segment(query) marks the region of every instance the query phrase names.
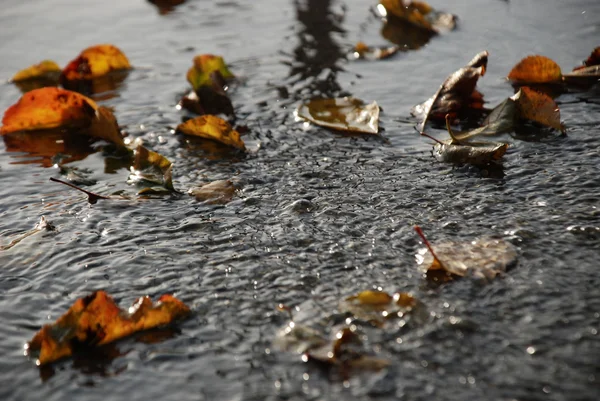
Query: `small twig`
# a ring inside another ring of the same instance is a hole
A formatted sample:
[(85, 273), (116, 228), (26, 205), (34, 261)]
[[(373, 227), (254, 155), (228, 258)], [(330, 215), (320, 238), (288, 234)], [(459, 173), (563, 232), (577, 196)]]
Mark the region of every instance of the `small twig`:
[(423, 232), (419, 226), (415, 225), (414, 229), (421, 238), (423, 241), (425, 245), (434, 258), (440, 265), (444, 270), (447, 270), (442, 262), (438, 257), (434, 251), (432, 246), (426, 238)]
[(99, 199), (110, 199), (110, 198), (90, 192), (79, 187), (75, 185), (65, 181), (51, 177), (50, 180), (56, 182), (63, 184), (80, 191), (84, 193), (88, 196), (88, 202), (91, 204), (95, 204), (98, 200)]

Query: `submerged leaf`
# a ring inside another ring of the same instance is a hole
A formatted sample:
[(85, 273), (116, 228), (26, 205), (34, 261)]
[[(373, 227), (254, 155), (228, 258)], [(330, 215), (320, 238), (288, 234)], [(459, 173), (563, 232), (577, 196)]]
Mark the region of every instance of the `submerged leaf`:
[(108, 44), (103, 44), (90, 47), (82, 51), (78, 57), (70, 62), (63, 70), (61, 78), (67, 81), (89, 80), (103, 76), (113, 72), (132, 69), (129, 61), (123, 52), (115, 46)]
[(203, 54), (195, 57), (193, 61), (195, 65), (189, 69), (187, 73), (187, 79), (196, 91), (201, 87), (206, 86), (212, 86), (213, 82), (212, 73), (217, 72), (225, 80), (229, 80), (236, 77), (229, 70), (222, 57), (210, 54)]
[(31, 229), (13, 239), (9, 244), (5, 245), (0, 245), (0, 251), (5, 251), (10, 249), (25, 239), (39, 232), (46, 231), (54, 231), (56, 227), (46, 220), (45, 216), (41, 216), (37, 224)]
[(355, 47), (352, 53), (352, 57), (356, 59), (375, 60), (380, 60), (388, 58), (394, 55), (400, 50), (400, 46), (377, 47), (373, 48), (368, 46), (363, 42), (359, 42)]
[(362, 100), (350, 97), (326, 99), (314, 99), (298, 107), (295, 113), (296, 117), (304, 119), (321, 126), (341, 131), (374, 134), (378, 134), (379, 108), (376, 102), (366, 105)]
[(528, 84), (560, 83), (562, 79), (562, 73), (560, 68), (556, 62), (544, 56), (538, 55), (532, 55), (521, 60), (510, 72), (507, 79), (519, 85)]
[(188, 194), (192, 195), (199, 201), (205, 201), (211, 204), (224, 204), (231, 201), (236, 191), (236, 187), (231, 180), (217, 180), (204, 185), (200, 187), (192, 188), (188, 190)]
[(424, 237), (419, 227), (414, 228), (423, 239), (427, 247), (418, 251), (416, 257), (418, 265), (425, 271), (442, 269), (455, 276), (471, 276), (486, 279), (492, 279), (504, 272), (517, 261), (517, 253), (515, 247), (505, 240), (486, 237), (479, 238), (467, 243), (454, 241), (437, 244), (433, 247)]
[(368, 321), (377, 326), (381, 326), (387, 319), (400, 316), (400, 317), (409, 312), (417, 305), (417, 300), (407, 293), (397, 293), (392, 296), (385, 292), (380, 291), (366, 290), (342, 300), (339, 305), (340, 312), (349, 312), (357, 318), (363, 320)]
[(226, 121), (214, 115), (204, 115), (189, 120), (177, 126), (176, 130), (184, 134), (199, 137), (216, 141), (241, 150), (245, 150), (245, 145), (238, 132)]
[(103, 291), (97, 291), (88, 296), (77, 300), (70, 309), (53, 324), (44, 326), (26, 346), (28, 354), (37, 356), (37, 366), (44, 365), (72, 355), (77, 347), (84, 346), (97, 346), (109, 343), (130, 335), (136, 332), (169, 324), (190, 314), (190, 309), (183, 303), (171, 295), (162, 295), (154, 305), (148, 296), (139, 298), (128, 311), (121, 310), (107, 293)]
[(475, 88), (479, 77), (485, 74), (488, 58), (488, 51), (483, 51), (475, 56), (466, 66), (458, 70), (449, 76), (430, 99), (423, 103), (414, 107), (411, 113), (422, 120), (418, 127), (419, 132), (423, 133), (426, 125), (430, 119), (437, 120), (443, 120), (447, 114), (455, 115), (466, 109), (472, 104), (482, 105), (481, 94)]
[(543, 93), (534, 90), (528, 87), (521, 87), (517, 93), (511, 97), (517, 104), (519, 116), (524, 119), (527, 119), (538, 123), (564, 132), (565, 128), (560, 121), (560, 111), (554, 100), (549, 96)]
[(405, 0), (380, 0), (377, 10), (382, 17), (390, 19), (396, 18), (400, 20), (411, 24), (419, 28), (430, 31), (434, 33), (439, 33), (446, 31), (453, 30), (456, 25), (456, 18), (454, 15), (440, 12), (435, 10), (425, 2)]

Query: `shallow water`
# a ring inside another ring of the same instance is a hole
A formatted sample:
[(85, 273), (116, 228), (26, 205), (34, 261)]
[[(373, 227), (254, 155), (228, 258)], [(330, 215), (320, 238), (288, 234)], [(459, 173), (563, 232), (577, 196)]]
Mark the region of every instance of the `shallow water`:
[[(8, 152), (0, 141), (0, 246), (34, 227), (42, 214), (58, 228), (56, 232), (35, 234), (0, 254), (0, 344), (1, 400), (129, 399), (228, 400), (324, 399), (489, 400), (597, 400), (600, 386), (600, 277), (598, 270), (600, 235), (599, 189), (600, 93), (598, 87), (588, 92), (563, 95), (558, 100), (568, 136), (550, 134), (537, 141), (514, 140), (499, 172), (440, 164), (431, 156), (431, 144), (417, 136), (409, 108), (431, 96), (445, 77), (483, 50), (491, 52), (487, 73), (478, 86), (491, 106), (513, 93), (502, 77), (526, 54), (545, 54), (567, 70), (579, 64), (599, 42), (600, 4), (596, 0), (552, 1), (431, 1), (431, 5), (459, 15), (458, 30), (432, 39), (425, 47), (379, 62), (347, 62), (346, 53), (358, 40), (384, 45), (380, 24), (364, 1), (189, 1), (164, 16), (150, 2), (131, 0), (118, 2), (28, 1), (6, 0), (0, 15), (0, 77), (10, 77), (15, 71), (49, 57), (63, 66), (89, 44), (115, 43), (137, 67), (117, 90), (99, 96), (129, 133), (174, 162), (175, 187), (184, 188), (207, 181), (234, 177), (243, 189), (236, 199), (225, 206), (205, 205), (187, 196), (88, 203), (81, 194), (49, 181), (59, 171), (42, 167), (29, 154)], [(388, 331), (367, 330), (369, 347), (393, 364), (378, 374), (355, 375), (343, 383), (295, 355), (271, 349), (275, 334), (288, 318), (275, 309), (278, 302), (297, 308), (296, 320), (312, 324), (332, 316), (341, 298), (368, 288), (409, 291), (426, 305), (430, 319)], [(149, 339), (135, 337), (118, 342), (95, 357), (69, 359), (41, 371), (23, 353), (23, 346), (41, 326), (58, 318), (76, 299), (96, 289), (105, 289), (126, 307), (138, 296), (171, 292), (194, 308), (194, 317)], [(172, 130), (187, 114), (174, 107), (186, 87), (185, 74), (197, 52), (222, 54), (243, 82), (230, 90), (239, 123), (251, 127), (244, 139), (251, 152), (242, 159), (173, 135)], [(417, 271), (414, 255), (421, 245), (411, 226), (420, 224), (434, 243), (496, 234), (518, 246), (519, 263), (503, 277), (485, 286), (467, 279), (434, 288)], [(383, 139), (344, 136), (295, 122), (292, 113), (299, 101), (318, 95), (335, 96), (347, 93), (382, 106)], [(128, 170), (108, 166), (100, 152), (70, 165), (91, 170), (95, 193), (136, 192), (126, 184)], [(0, 110), (4, 110), (20, 97), (18, 88), (4, 83), (0, 92)]]

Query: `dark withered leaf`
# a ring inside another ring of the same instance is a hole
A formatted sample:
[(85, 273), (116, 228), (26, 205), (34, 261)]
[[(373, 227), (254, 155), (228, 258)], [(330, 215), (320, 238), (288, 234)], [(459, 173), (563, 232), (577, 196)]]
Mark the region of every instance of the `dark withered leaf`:
[(485, 74), (488, 58), (488, 51), (483, 51), (475, 56), (468, 64), (455, 72), (448, 77), (433, 96), (425, 102), (419, 105), (415, 106), (411, 112), (416, 117), (422, 119), (418, 127), (419, 132), (423, 133), (429, 120), (435, 120), (442, 121), (448, 113), (453, 117), (471, 106), (481, 107), (482, 103), (481, 99), (482, 95), (475, 89), (478, 79)]
[(380, 0), (377, 7), (377, 11), (381, 17), (391, 20), (396, 19), (414, 26), (420, 29), (436, 33), (440, 33), (452, 30), (456, 27), (456, 16), (438, 11), (434, 9), (425, 2), (400, 0)]
[(299, 106), (295, 112), (296, 117), (300, 118), (324, 127), (340, 131), (373, 134), (378, 134), (379, 108), (376, 102), (365, 105), (362, 100), (351, 97), (343, 97), (345, 98), (322, 99), (314, 99)]

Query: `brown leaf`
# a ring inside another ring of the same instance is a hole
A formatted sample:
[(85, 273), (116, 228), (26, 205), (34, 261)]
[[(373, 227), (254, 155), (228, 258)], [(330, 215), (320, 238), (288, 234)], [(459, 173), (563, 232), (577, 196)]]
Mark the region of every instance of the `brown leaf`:
[(189, 120), (177, 126), (176, 130), (182, 133), (216, 141), (241, 150), (245, 150), (245, 145), (238, 132), (234, 130), (228, 122), (220, 118), (213, 115), (204, 115)]
[(521, 60), (510, 72), (507, 78), (514, 83), (521, 85), (528, 84), (560, 83), (562, 79), (562, 73), (560, 68), (556, 62), (544, 56), (538, 55), (532, 55)]
[(370, 134), (378, 134), (379, 113), (380, 109), (376, 102), (366, 105), (362, 100), (351, 97), (343, 97), (345, 98), (321, 99), (314, 99), (301, 105), (297, 108), (295, 113), (296, 117), (303, 119), (324, 127), (347, 132), (354, 132)]
[(438, 33), (454, 29), (456, 24), (456, 16), (440, 12), (435, 10), (425, 2), (398, 0), (380, 0), (377, 10), (381, 16), (391, 20), (395, 18), (413, 25), (424, 30), (430, 31), (434, 33)]
[(231, 180), (217, 180), (204, 185), (200, 187), (192, 188), (188, 190), (188, 194), (195, 196), (196, 200), (201, 201), (205, 201), (211, 204), (224, 204), (231, 201), (236, 191), (236, 187)]
[(472, 104), (482, 104), (482, 95), (475, 88), (479, 77), (485, 74), (488, 58), (488, 51), (483, 51), (475, 56), (466, 66), (458, 70), (449, 76), (440, 87), (433, 97), (421, 104), (414, 107), (411, 113), (422, 120), (418, 127), (419, 132), (423, 133), (427, 123), (430, 119), (439, 121), (444, 119), (447, 114), (454, 116), (468, 108)]
[(154, 305), (148, 296), (139, 298), (128, 311), (121, 310), (107, 293), (103, 291), (97, 291), (88, 296), (77, 300), (70, 309), (53, 324), (44, 326), (25, 347), (29, 355), (37, 355), (37, 366), (44, 365), (72, 355), (75, 347), (82, 345), (87, 346), (97, 346), (109, 343), (130, 335), (136, 332), (169, 324), (190, 314), (190, 309), (179, 300), (170, 295), (162, 295)]
[(521, 87), (517, 93), (511, 97), (516, 103), (518, 108), (518, 112), (521, 118), (531, 120), (543, 125), (551, 127), (564, 132), (565, 128), (560, 121), (560, 111), (554, 100), (549, 96), (543, 93), (534, 90), (528, 87)]
[(586, 68), (587, 67), (596, 66), (600, 65), (600, 47), (596, 47), (592, 52), (588, 58), (584, 62), (582, 66), (576, 67), (572, 70), (574, 71), (578, 71), (577, 70)]
[(371, 323), (377, 326), (382, 326), (385, 320), (395, 317), (401, 316), (411, 311), (417, 304), (417, 300), (407, 293), (397, 293), (393, 295), (381, 291), (365, 290), (353, 296), (348, 297), (340, 302), (339, 307), (340, 312), (349, 312), (357, 318)]
[(400, 46), (376, 47), (368, 47), (364, 42), (359, 42), (355, 47), (352, 53), (352, 57), (356, 59), (373, 60), (380, 60), (388, 58), (394, 55), (400, 50)]

